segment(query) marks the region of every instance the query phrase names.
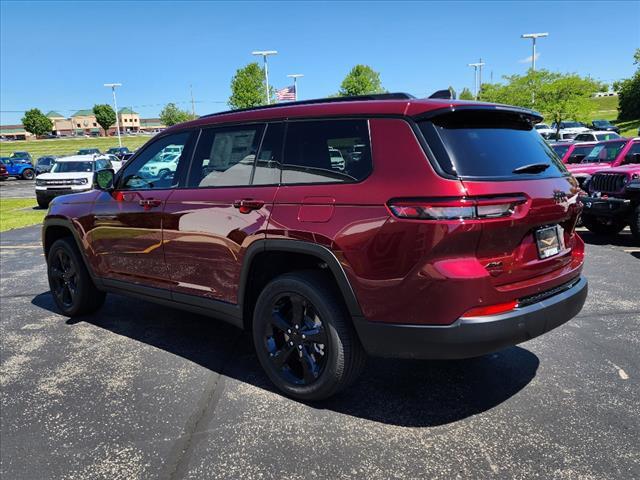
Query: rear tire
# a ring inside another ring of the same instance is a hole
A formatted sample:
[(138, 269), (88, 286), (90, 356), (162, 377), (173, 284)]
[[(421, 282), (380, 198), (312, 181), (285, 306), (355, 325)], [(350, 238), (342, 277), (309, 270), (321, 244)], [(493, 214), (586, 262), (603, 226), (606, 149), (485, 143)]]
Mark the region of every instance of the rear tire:
[(35, 176), (34, 170), (30, 169), (25, 169), (22, 173), (22, 179), (27, 180), (32, 180), (36, 177)]
[(92, 280), (75, 243), (70, 237), (58, 239), (51, 247), (47, 259), (47, 269), (49, 284), (55, 303), (64, 315), (71, 317), (92, 313), (101, 307), (105, 299), (105, 293), (98, 290)]
[(635, 207), (635, 208), (631, 215), (630, 226), (631, 231), (636, 243), (640, 244), (640, 204)]
[(625, 223), (611, 219), (603, 218), (604, 217), (587, 216), (583, 215), (582, 217), (584, 226), (590, 231), (595, 234), (602, 235), (615, 235), (625, 228)]
[(37, 203), (40, 208), (44, 209), (48, 209), (49, 205), (50, 202), (47, 200), (37, 199)]
[(253, 322), (253, 338), (257, 356), (263, 368), (276, 387), (288, 396), (305, 401), (315, 401), (328, 398), (352, 384), (363, 370), (366, 357), (339, 293), (323, 273), (315, 271), (302, 271), (282, 275), (271, 281), (262, 291), (255, 306)]

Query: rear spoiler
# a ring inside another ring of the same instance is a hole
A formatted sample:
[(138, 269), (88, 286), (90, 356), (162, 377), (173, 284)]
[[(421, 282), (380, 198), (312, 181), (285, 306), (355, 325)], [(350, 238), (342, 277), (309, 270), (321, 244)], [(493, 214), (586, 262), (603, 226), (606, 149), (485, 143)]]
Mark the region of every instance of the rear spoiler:
[(533, 124), (537, 124), (543, 120), (543, 116), (539, 113), (532, 110), (514, 106), (486, 103), (488, 104), (453, 104), (447, 107), (425, 112), (416, 116), (415, 119), (418, 120), (432, 118), (440, 115), (457, 111), (472, 110), (501, 111), (520, 115), (526, 117)]

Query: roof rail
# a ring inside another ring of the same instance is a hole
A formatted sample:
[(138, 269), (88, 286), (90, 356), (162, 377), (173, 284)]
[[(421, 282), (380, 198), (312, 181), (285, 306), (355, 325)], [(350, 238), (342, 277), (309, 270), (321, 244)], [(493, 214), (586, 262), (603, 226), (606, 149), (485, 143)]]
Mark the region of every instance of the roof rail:
[(353, 101), (391, 100), (413, 99), (417, 97), (407, 93), (398, 92), (396, 93), (388, 93), (338, 97), (334, 97), (314, 99), (273, 104), (247, 108), (231, 110), (204, 115), (199, 118), (203, 118), (232, 113), (267, 109), (286, 106), (307, 105), (326, 103), (335, 103)]

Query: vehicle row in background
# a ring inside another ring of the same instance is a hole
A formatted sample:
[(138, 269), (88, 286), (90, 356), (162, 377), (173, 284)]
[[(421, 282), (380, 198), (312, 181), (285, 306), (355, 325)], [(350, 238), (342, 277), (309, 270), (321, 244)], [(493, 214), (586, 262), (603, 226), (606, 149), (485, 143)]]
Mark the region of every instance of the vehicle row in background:
[(550, 126), (543, 123), (538, 124), (534, 127), (540, 135), (544, 138), (551, 141), (596, 141), (620, 138), (619, 132), (619, 128), (612, 124), (607, 120), (593, 120), (590, 125), (574, 121), (565, 121), (558, 124), (554, 123)]

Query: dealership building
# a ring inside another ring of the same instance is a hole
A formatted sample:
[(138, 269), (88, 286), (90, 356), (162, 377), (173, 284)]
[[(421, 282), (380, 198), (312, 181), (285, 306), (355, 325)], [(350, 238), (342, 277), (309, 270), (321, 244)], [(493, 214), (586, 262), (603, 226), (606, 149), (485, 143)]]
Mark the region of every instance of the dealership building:
[[(70, 117), (66, 117), (55, 111), (49, 111), (46, 115), (53, 123), (52, 131), (53, 135), (64, 137), (89, 135), (101, 137), (104, 133), (91, 109), (83, 109), (73, 113)], [(152, 131), (166, 128), (158, 118), (141, 119), (137, 112), (125, 106), (118, 111), (118, 119), (122, 133)], [(22, 125), (5, 125), (0, 127), (0, 135), (4, 138), (15, 140), (26, 140), (35, 139), (34, 135), (26, 131)], [(108, 131), (108, 136), (116, 135), (116, 128), (114, 124)]]

